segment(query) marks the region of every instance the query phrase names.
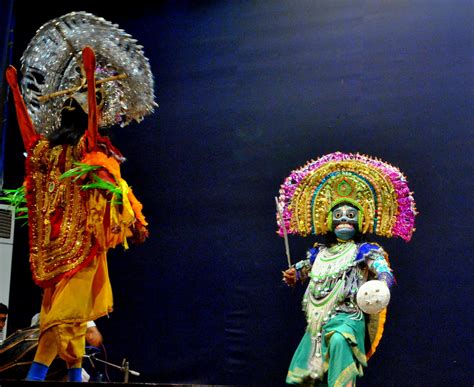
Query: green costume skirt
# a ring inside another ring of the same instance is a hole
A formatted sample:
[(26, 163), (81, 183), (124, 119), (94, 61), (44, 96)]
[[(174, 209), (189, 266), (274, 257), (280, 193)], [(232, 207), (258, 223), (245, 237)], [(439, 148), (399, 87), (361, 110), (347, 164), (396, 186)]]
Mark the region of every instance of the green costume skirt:
[(301, 341), (295, 353), (291, 362), (286, 380), (286, 384), (301, 384), (310, 386), (313, 385), (344, 386), (350, 381), (355, 381), (355, 377), (363, 375), (363, 366), (367, 366), (364, 347), (365, 329), (365, 322), (363, 317), (359, 320), (350, 319), (350, 315), (341, 312), (329, 320), (324, 326), (322, 332), (324, 339), (322, 342), (322, 352), (324, 360), (324, 368), (326, 372), (324, 382), (316, 381), (310, 377), (311, 371), (308, 366), (312, 351), (311, 333), (306, 332)]

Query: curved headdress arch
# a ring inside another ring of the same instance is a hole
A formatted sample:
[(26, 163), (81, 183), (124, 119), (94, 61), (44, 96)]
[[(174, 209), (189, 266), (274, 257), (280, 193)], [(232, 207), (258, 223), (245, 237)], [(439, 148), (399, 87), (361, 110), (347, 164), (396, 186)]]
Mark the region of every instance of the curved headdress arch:
[(398, 236), (409, 242), (414, 230), (414, 221), (416, 213), (415, 203), (412, 194), (408, 188), (406, 179), (399, 169), (378, 159), (359, 154), (335, 152), (308, 162), (303, 166), (293, 171), (285, 180), (280, 189), (279, 203), (283, 219), (277, 214), (280, 235), (283, 234), (282, 220), (289, 234), (296, 234), (304, 236), (311, 234), (319, 235), (327, 233), (330, 229), (327, 219), (329, 213), (334, 206), (342, 202), (349, 202), (359, 208), (361, 218), (360, 233), (372, 233), (387, 237)]
[(74, 96), (80, 102), (86, 102), (84, 66), (81, 53), (85, 47), (91, 47), (96, 57), (95, 80), (101, 91), (103, 107), (99, 127), (106, 127), (117, 124), (124, 126), (133, 120), (140, 121), (147, 115), (152, 113), (156, 104), (154, 100), (154, 81), (148, 60), (144, 54), (143, 49), (132, 36), (105, 19), (86, 12), (72, 12), (49, 21), (40, 27), (26, 48), (21, 59), (21, 71), (23, 75), (21, 83), (22, 93), (30, 116), (37, 132), (48, 135), (59, 128), (61, 109), (68, 98)]

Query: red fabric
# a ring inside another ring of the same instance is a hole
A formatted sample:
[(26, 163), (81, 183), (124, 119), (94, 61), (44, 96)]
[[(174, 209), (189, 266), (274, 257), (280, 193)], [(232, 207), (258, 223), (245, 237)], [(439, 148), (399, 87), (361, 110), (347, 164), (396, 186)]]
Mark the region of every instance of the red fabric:
[[(99, 134), (97, 137), (97, 145), (102, 146), (101, 149), (102, 150), (110, 157), (112, 152), (115, 158), (116, 158), (117, 155), (119, 159), (123, 157), (122, 153), (112, 144), (109, 137), (104, 137)], [(118, 161), (122, 161), (124, 160), (120, 160)]]
[[(38, 200), (48, 202), (46, 199), (39, 199), (43, 194), (47, 195), (48, 186), (44, 179), (48, 176), (48, 171), (42, 169), (41, 162), (47, 162), (48, 147), (40, 147), (40, 142), (45, 142), (41, 137), (38, 141), (32, 142), (28, 157), (25, 164), (26, 172), (26, 196), (28, 208), (30, 259), (30, 266), (34, 282), (42, 288), (46, 288), (60, 281), (61, 279), (70, 277), (89, 264), (99, 250), (98, 242), (92, 234), (84, 244), (82, 248), (73, 255), (66, 258), (57, 255), (57, 266), (59, 267), (64, 264), (71, 264), (73, 258), (76, 265), (64, 272), (56, 274), (50, 278), (46, 276), (36, 274), (38, 262), (33, 259), (32, 251), (37, 247), (37, 243), (43, 243), (44, 241), (38, 237), (38, 232), (34, 232), (35, 226), (42, 227), (40, 218), (48, 219), (50, 226), (47, 243), (57, 241), (61, 237), (63, 232), (70, 232), (64, 229), (65, 223), (71, 220), (66, 218), (66, 210), (62, 205), (57, 205), (50, 209), (54, 211), (47, 216), (41, 212), (41, 204), (38, 204)], [(67, 148), (72, 145), (65, 145), (54, 166), (48, 164), (43, 167), (53, 167), (63, 173), (66, 166), (72, 164), (65, 159), (68, 152)], [(73, 232), (67, 242), (73, 243), (76, 234), (80, 240), (80, 235)], [(85, 195), (83, 200), (87, 200), (87, 191), (78, 190), (77, 194), (81, 195)], [(50, 251), (56, 254), (59, 250), (56, 248)], [(40, 173), (41, 177), (37, 177), (40, 170), (44, 174)], [(76, 220), (78, 221), (78, 214), (75, 214)], [(54, 198), (54, 193), (53, 196), (49, 195), (51, 200)], [(37, 161), (45, 157), (44, 161)], [(42, 151), (37, 152), (38, 148)]]
[(89, 47), (85, 47), (83, 50), (83, 62), (86, 75), (88, 91), (88, 128), (87, 132), (88, 144), (88, 151), (96, 150), (95, 149), (97, 145), (98, 129), (97, 104), (96, 100), (95, 79), (95, 70), (96, 64), (94, 51)]
[(57, 208), (54, 212), (54, 213), (51, 219), (51, 230), (50, 239), (52, 240), (57, 239), (60, 233), (63, 216), (63, 212), (64, 212), (62, 208)]
[(25, 149), (28, 150), (31, 145), (31, 142), (36, 140), (38, 137), (33, 124), (30, 118), (24, 101), (19, 89), (17, 77), (17, 70), (13, 66), (9, 66), (6, 71), (6, 78), (9, 85), (12, 90), (17, 117), (17, 118)]

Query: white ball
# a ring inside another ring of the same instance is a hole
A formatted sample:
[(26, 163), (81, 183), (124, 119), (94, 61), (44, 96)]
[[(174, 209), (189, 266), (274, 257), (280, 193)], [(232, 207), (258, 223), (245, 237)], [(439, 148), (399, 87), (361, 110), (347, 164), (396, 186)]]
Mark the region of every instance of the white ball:
[(390, 292), (388, 287), (384, 281), (376, 280), (372, 280), (363, 284), (359, 289), (356, 298), (357, 303), (360, 309), (364, 312), (368, 314), (377, 314), (387, 306), (390, 300)]

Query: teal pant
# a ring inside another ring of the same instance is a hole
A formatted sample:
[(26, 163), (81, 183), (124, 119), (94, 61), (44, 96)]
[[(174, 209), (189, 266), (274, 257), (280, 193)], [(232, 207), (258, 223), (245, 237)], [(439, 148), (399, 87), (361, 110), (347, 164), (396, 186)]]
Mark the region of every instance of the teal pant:
[[(364, 319), (356, 320), (350, 318), (350, 314), (340, 313), (328, 321), (323, 328), (322, 354), (324, 359), (324, 367), (326, 372), (324, 382), (318, 385), (326, 384), (330, 387), (337, 386), (344, 386), (350, 381), (355, 380), (356, 376), (363, 376), (363, 366), (366, 366), (366, 360), (364, 347), (365, 329), (365, 323)], [(313, 351), (310, 332), (306, 332), (303, 337), (294, 355), (290, 365), (286, 381), (288, 384), (297, 385), (314, 385), (316, 381), (310, 377), (311, 371), (308, 366)]]

